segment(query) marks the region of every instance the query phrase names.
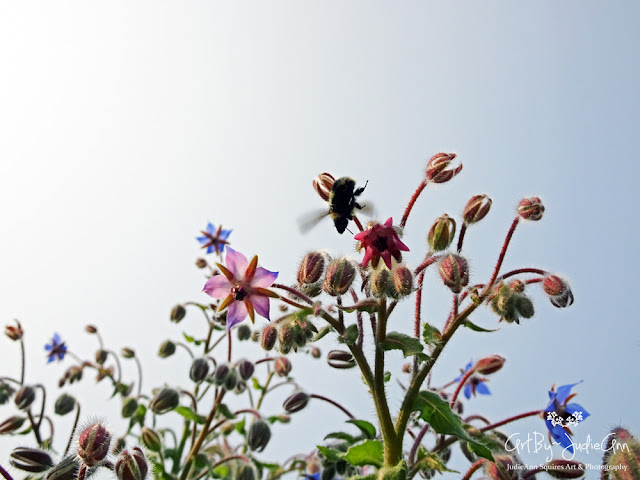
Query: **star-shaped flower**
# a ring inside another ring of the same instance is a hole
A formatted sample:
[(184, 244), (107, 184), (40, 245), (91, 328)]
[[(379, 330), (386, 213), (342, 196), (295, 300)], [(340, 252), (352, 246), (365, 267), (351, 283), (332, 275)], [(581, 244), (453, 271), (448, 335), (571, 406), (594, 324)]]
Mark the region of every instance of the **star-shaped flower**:
[(206, 282), (203, 291), (214, 298), (225, 298), (217, 310), (221, 311), (228, 306), (226, 324), (228, 329), (242, 321), (248, 316), (254, 323), (255, 313), (269, 320), (269, 297), (278, 298), (277, 294), (267, 289), (275, 282), (279, 272), (271, 272), (261, 267), (257, 267), (258, 257), (254, 256), (250, 263), (243, 254), (227, 247), (225, 265), (217, 264), (223, 275), (215, 275)]
[[(475, 397), (476, 394), (489, 395), (492, 394), (485, 383), (488, 379), (475, 375), (471, 375), (464, 385), (463, 392), (466, 398), (470, 400), (472, 393)], [(466, 366), (464, 371), (455, 379), (456, 382), (460, 382), (465, 373), (469, 371), (473, 366), (473, 362), (471, 360)]]
[(202, 248), (206, 248), (206, 254), (212, 253), (215, 249), (216, 254), (221, 254), (224, 250), (225, 245), (228, 245), (227, 238), (233, 230), (223, 230), (221, 225), (216, 229), (214, 225), (209, 222), (205, 230), (200, 232), (204, 235), (196, 238), (202, 244)]
[(48, 353), (48, 358), (47, 363), (53, 362), (56, 358), (56, 356), (59, 361), (63, 360), (67, 350), (65, 343), (61, 341), (61, 339), (58, 333), (54, 333), (50, 344), (45, 344), (45, 349)]
[(409, 251), (409, 248), (400, 240), (397, 232), (393, 226), (392, 218), (390, 217), (384, 224), (376, 223), (370, 225), (367, 229), (355, 235), (354, 238), (359, 241), (358, 246), (358, 250), (364, 248), (365, 252), (362, 264), (363, 268), (371, 261), (373, 268), (377, 267), (380, 258), (382, 258), (386, 266), (390, 269), (392, 268), (391, 261), (392, 256), (399, 262), (402, 260), (401, 251)]
[[(567, 403), (577, 394), (571, 394), (571, 389), (579, 383), (560, 386), (556, 392), (554, 387), (548, 392), (549, 396), (549, 403), (544, 410), (547, 414), (545, 423), (553, 440), (565, 448), (572, 454), (574, 450), (570, 436), (572, 433), (566, 425), (568, 424), (570, 419), (573, 420), (579, 417), (583, 420), (587, 418), (589, 414), (581, 405), (574, 403)], [(550, 418), (549, 411), (556, 415), (550, 416), (561, 418), (561, 422), (554, 421)]]

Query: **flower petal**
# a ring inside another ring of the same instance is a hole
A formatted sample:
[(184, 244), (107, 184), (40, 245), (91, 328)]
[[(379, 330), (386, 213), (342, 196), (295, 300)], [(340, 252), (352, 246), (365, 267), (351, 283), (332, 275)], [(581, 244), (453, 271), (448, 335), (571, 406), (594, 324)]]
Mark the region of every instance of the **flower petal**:
[(61, 338), (57, 332), (54, 334), (52, 339), (54, 344), (58, 344), (61, 343)]
[(270, 287), (275, 281), (278, 276), (278, 272), (273, 272), (269, 271), (262, 267), (257, 267), (255, 273), (251, 282), (252, 287), (256, 287), (265, 288)]
[(270, 320), (269, 314), (270, 308), (269, 298), (264, 296), (258, 295), (251, 295), (250, 300), (253, 305), (256, 312), (261, 316), (269, 320)]
[(203, 244), (207, 243), (210, 239), (208, 237), (204, 236), (199, 236), (201, 237), (196, 237), (196, 240), (202, 244)]
[(392, 217), (390, 217), (385, 221), (384, 225), (388, 227), (392, 227), (393, 226), (393, 222)]
[(558, 386), (556, 399), (557, 399), (559, 403), (564, 404), (571, 392), (571, 389), (575, 386), (583, 382), (581, 381), (573, 384), (564, 385), (559, 387)]
[(219, 236), (219, 239), (222, 240), (226, 240), (229, 236), (231, 234), (232, 230), (222, 230)]
[(225, 298), (230, 292), (231, 288), (231, 284), (227, 278), (223, 275), (217, 275), (210, 278), (206, 283), (202, 290), (213, 298)]
[(590, 414), (580, 405), (575, 403), (571, 403), (567, 405), (566, 406), (566, 412), (572, 415), (576, 412), (581, 412), (583, 420), (590, 416)]
[(467, 399), (470, 399), (472, 394), (473, 389), (471, 385), (470, 384), (466, 384), (464, 387), (464, 394)]
[(215, 231), (215, 226), (210, 222), (208, 222), (207, 226), (205, 231), (210, 234), (213, 234)]
[(238, 301), (233, 301), (229, 306), (227, 313), (226, 323), (227, 331), (235, 325), (241, 322), (247, 317), (248, 313), (244, 302)]
[(481, 382), (476, 385), (476, 391), (480, 394), (486, 395), (490, 395), (491, 393), (487, 386), (484, 382)]
[(51, 344), (46, 344), (44, 347), (46, 351), (51, 351), (53, 347), (53, 345)]
[(241, 253), (236, 251), (229, 247), (227, 247), (227, 253), (225, 261), (226, 266), (234, 275), (236, 279), (243, 279), (244, 275), (249, 263), (246, 257)]

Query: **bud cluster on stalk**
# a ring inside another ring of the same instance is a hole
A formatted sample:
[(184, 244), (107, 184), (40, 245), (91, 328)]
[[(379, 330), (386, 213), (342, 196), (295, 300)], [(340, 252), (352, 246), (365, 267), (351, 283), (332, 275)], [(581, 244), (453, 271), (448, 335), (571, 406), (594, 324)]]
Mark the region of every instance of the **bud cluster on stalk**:
[(273, 349), (277, 344), (281, 354), (285, 355), (293, 350), (297, 352), (299, 348), (305, 347), (314, 337), (319, 332), (307, 313), (302, 312), (289, 314), (282, 318), (276, 323), (265, 326), (261, 335), (261, 345), (264, 350), (269, 351)]
[(523, 283), (515, 280), (508, 284), (502, 283), (496, 287), (495, 292), (490, 300), (490, 304), (493, 311), (503, 320), (509, 323), (514, 323), (519, 324), (521, 318), (530, 319), (534, 314), (534, 307), (532, 301), (523, 292)]

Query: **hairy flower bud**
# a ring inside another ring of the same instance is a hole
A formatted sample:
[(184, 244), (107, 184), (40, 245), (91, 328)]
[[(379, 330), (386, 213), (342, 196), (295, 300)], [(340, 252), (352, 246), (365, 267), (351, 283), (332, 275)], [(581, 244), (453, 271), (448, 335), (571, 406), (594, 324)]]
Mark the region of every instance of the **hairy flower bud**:
[(324, 201), (328, 201), (335, 179), (331, 174), (325, 172), (318, 175), (313, 181), (313, 185), (314, 189), (318, 194)]
[(439, 268), (440, 275), (446, 286), (450, 288), (453, 293), (461, 293), (462, 289), (469, 283), (469, 274), (467, 261), (462, 256), (455, 254), (449, 254), (440, 261)]
[(132, 350), (134, 349), (128, 347), (124, 347), (121, 351), (122, 356), (127, 359), (130, 359), (135, 357), (135, 350)]
[(72, 384), (82, 379), (83, 369), (82, 367), (74, 365), (74, 366), (69, 367), (69, 368), (65, 373), (65, 378), (68, 379), (69, 383)]
[(271, 437), (271, 433), (269, 425), (265, 422), (261, 420), (257, 420), (252, 423), (247, 434), (247, 444), (250, 450), (260, 452), (266, 447)]
[(80, 467), (76, 456), (67, 456), (60, 462), (56, 465), (47, 473), (46, 480), (76, 480), (78, 471)]
[(567, 282), (563, 279), (556, 275), (548, 275), (543, 282), (543, 289), (548, 296), (552, 304), (558, 308), (564, 308), (572, 304), (574, 299), (573, 294)]
[(197, 358), (193, 360), (190, 370), (189, 376), (192, 381), (196, 383), (199, 383), (205, 380), (209, 372), (209, 364), (206, 358)]
[(356, 277), (357, 271), (352, 261), (344, 257), (331, 261), (327, 268), (324, 282), (323, 283), (323, 290), (328, 294), (332, 296), (340, 296), (346, 293)]
[(24, 386), (15, 393), (14, 400), (16, 407), (20, 410), (27, 410), (35, 400), (35, 389), (30, 386)]
[(485, 375), (493, 374), (501, 369), (506, 361), (504, 357), (497, 355), (492, 355), (487, 357), (482, 358), (476, 362), (474, 369), (478, 374)]
[(70, 395), (63, 393), (58, 398), (55, 403), (54, 408), (54, 412), (58, 415), (62, 416), (67, 414), (74, 410), (75, 406), (76, 406), (76, 402), (75, 398)]
[(0, 423), (0, 435), (5, 434), (10, 434), (15, 432), (20, 429), (26, 420), (25, 417), (16, 416), (12, 416)]
[(275, 359), (274, 368), (277, 375), (281, 377), (287, 377), (291, 371), (292, 367), (291, 362), (285, 357), (279, 357)]
[(195, 264), (197, 268), (202, 269), (206, 268), (208, 264), (208, 262), (203, 258), (197, 258)]
[(176, 390), (169, 388), (162, 388), (149, 403), (149, 407), (156, 415), (161, 415), (173, 410), (179, 405), (179, 394)]
[(429, 159), (426, 169), (426, 176), (427, 180), (436, 183), (444, 183), (450, 180), (462, 170), (462, 164), (455, 168), (448, 168), (452, 160), (456, 158), (456, 153), (438, 153)]
[(292, 324), (288, 323), (284, 323), (280, 326), (278, 334), (278, 338), (280, 345), (286, 347), (290, 347), (293, 345), (295, 338), (295, 330)]
[(240, 377), (243, 381), (247, 381), (252, 377), (255, 370), (254, 364), (250, 360), (242, 359), (237, 362), (237, 370)]
[(108, 356), (108, 352), (106, 350), (102, 349), (98, 349), (95, 354), (95, 360), (97, 364), (102, 365), (105, 363)]
[(519, 323), (519, 313), (517, 307), (517, 303), (519, 295), (511, 290), (510, 288), (503, 284), (497, 290), (490, 303), (492, 310), (508, 323), (514, 322)]
[(24, 333), (22, 328), (19, 322), (16, 319), (16, 326), (7, 325), (5, 328), (5, 333), (7, 337), (13, 341), (17, 341), (21, 339), (22, 338)]
[(456, 230), (456, 222), (446, 214), (444, 214), (436, 220), (430, 228), (427, 237), (427, 242), (432, 252), (443, 251), (445, 250), (450, 246), (454, 239)]
[(149, 450), (153, 452), (160, 452), (162, 448), (162, 438), (159, 433), (155, 430), (145, 426), (141, 431), (141, 439), (144, 446)]
[(547, 473), (550, 477), (558, 479), (575, 479), (582, 478), (586, 472), (586, 466), (579, 462), (571, 460), (556, 459), (547, 463), (543, 468), (545, 473)]
[(133, 447), (131, 451), (125, 450), (121, 452), (115, 465), (115, 472), (118, 480), (144, 480), (148, 471), (148, 464), (143, 452), (139, 447)]
[(412, 271), (404, 265), (400, 265), (394, 270), (393, 275), (393, 284), (397, 293), (401, 296), (405, 296), (409, 295), (413, 292), (414, 288), (414, 279)]
[(513, 279), (509, 284), (509, 288), (513, 291), (517, 293), (523, 293), (525, 289), (525, 283), (518, 279)]
[(478, 222), (484, 218), (488, 213), (493, 201), (485, 194), (473, 196), (467, 203), (463, 211), (463, 220), (465, 224), (470, 225)]
[(290, 396), (284, 401), (283, 406), (285, 412), (290, 413), (294, 413), (299, 411), (305, 408), (309, 402), (310, 396), (303, 392), (296, 392)]
[(213, 373), (213, 382), (218, 386), (223, 385), (231, 370), (228, 364), (221, 364), (216, 367)]
[(514, 458), (506, 455), (494, 455), (495, 462), (490, 462), (486, 464), (485, 472), (491, 480), (518, 480), (520, 477), (518, 466)]
[(517, 210), (520, 217), (526, 220), (537, 221), (541, 219), (545, 210), (545, 209), (539, 197), (533, 197), (529, 198), (526, 198), (520, 201), (519, 205)]
[(25, 471), (33, 473), (41, 473), (53, 467), (54, 463), (50, 455), (46, 452), (39, 449), (24, 447), (18, 447), (13, 450), (10, 456), (10, 462), (13, 467)]
[(387, 268), (381, 268), (373, 271), (370, 277), (369, 282), (372, 293), (374, 297), (379, 298), (383, 298), (389, 296), (390, 290), (394, 289), (393, 288), (393, 281), (391, 273)]
[(4, 382), (0, 379), (0, 405), (7, 403), (14, 393), (15, 391), (9, 384)]
[(261, 336), (261, 345), (264, 350), (269, 351), (274, 347), (278, 336), (278, 332), (275, 326), (271, 325), (267, 325), (263, 330)]
[(535, 313), (533, 304), (531, 300), (526, 296), (521, 294), (522, 295), (517, 295), (516, 300), (516, 307), (518, 314), (524, 318), (529, 318), (533, 317), (534, 313)]
[(627, 430), (621, 427), (615, 427), (607, 437), (607, 442), (604, 451), (603, 465), (608, 469), (602, 472), (609, 472), (611, 476), (601, 477), (606, 479), (627, 480), (635, 480), (640, 478), (640, 442)]
[(239, 341), (243, 341), (248, 340), (251, 338), (251, 333), (252, 335), (251, 329), (248, 325), (242, 324), (237, 327), (237, 337)]
[(231, 369), (225, 380), (224, 384), (224, 388), (228, 391), (234, 390), (236, 387), (238, 383), (238, 377), (237, 373), (235, 369)]
[(184, 306), (179, 304), (175, 306), (174, 306), (170, 314), (170, 321), (175, 323), (179, 323), (186, 315), (186, 310)]
[(237, 480), (254, 480), (256, 479), (256, 475), (253, 467), (247, 464), (246, 464), (239, 468), (239, 469), (237, 474), (235, 478)]
[(121, 412), (122, 418), (130, 418), (136, 411), (138, 407), (138, 403), (136, 399), (132, 397), (126, 397), (123, 401)]
[(325, 267), (325, 259), (326, 255), (321, 252), (309, 252), (304, 257), (299, 266), (297, 274), (297, 280), (299, 285), (310, 285), (315, 284), (321, 280)]
[(341, 369), (345, 369), (352, 368), (356, 366), (356, 362), (350, 352), (338, 350), (333, 350), (328, 353), (327, 357), (327, 361), (330, 366), (334, 368)]
[(176, 350), (176, 344), (169, 340), (166, 340), (166, 341), (162, 343), (159, 349), (158, 354), (161, 358), (167, 358), (174, 354)]
[(109, 452), (109, 447), (111, 439), (111, 434), (104, 425), (98, 422), (91, 425), (84, 429), (80, 434), (78, 438), (78, 448), (77, 455), (86, 466), (90, 468), (95, 466), (104, 460)]

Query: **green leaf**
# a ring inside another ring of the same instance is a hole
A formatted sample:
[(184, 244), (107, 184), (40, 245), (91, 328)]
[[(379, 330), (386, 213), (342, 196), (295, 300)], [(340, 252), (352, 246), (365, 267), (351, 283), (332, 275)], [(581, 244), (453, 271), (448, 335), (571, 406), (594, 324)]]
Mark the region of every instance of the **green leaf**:
[(342, 440), (346, 442), (350, 445), (354, 443), (356, 439), (356, 438), (349, 434), (345, 432), (332, 432), (325, 436), (323, 440), (334, 439)]
[(329, 462), (334, 463), (338, 462), (342, 457), (342, 453), (337, 450), (328, 447), (317, 445), (318, 450)]
[(352, 465), (357, 466), (372, 465), (377, 467), (381, 467), (383, 463), (383, 447), (382, 442), (375, 440), (367, 440), (362, 443), (351, 447), (349, 449), (343, 458)]
[(243, 435), (245, 434), (245, 420), (243, 417), (243, 419), (236, 423), (235, 426), (236, 431), (240, 434)]
[(356, 343), (359, 334), (358, 330), (358, 326), (355, 324), (353, 324), (348, 327), (345, 330), (338, 338), (338, 342), (348, 345), (352, 345)]
[(236, 417), (230, 410), (226, 404), (223, 403), (218, 406), (218, 413), (219, 413), (226, 418), (231, 420), (236, 418)]
[(441, 334), (438, 329), (434, 327), (427, 323), (425, 323), (423, 327), (423, 334), (422, 334), (425, 344), (429, 345), (434, 344), (439, 344), (441, 340)]
[(402, 350), (404, 357), (416, 356), (422, 360), (428, 359), (428, 356), (423, 353), (423, 347), (419, 339), (399, 332), (389, 332), (384, 341), (378, 344), (385, 350)]
[(415, 409), (421, 412), (420, 417), (427, 422), (436, 433), (453, 435), (470, 443), (474, 445), (474, 452), (480, 456), (489, 460), (493, 461), (493, 457), (489, 449), (483, 444), (472, 438), (463, 427), (463, 424), (459, 417), (452, 412), (447, 401), (441, 398), (438, 393), (429, 391), (421, 391), (416, 401)]
[(423, 447), (419, 447), (416, 457), (417, 459), (415, 466), (418, 466), (422, 470), (435, 470), (441, 472), (448, 472), (459, 473), (458, 471), (452, 470), (447, 468), (444, 464), (441, 459), (437, 454), (428, 451)]
[(321, 339), (325, 336), (330, 332), (332, 331), (332, 326), (328, 325), (323, 328), (313, 337), (312, 342), (315, 342)]
[(174, 411), (182, 416), (187, 419), (195, 422), (199, 424), (204, 424), (206, 421), (206, 417), (199, 415), (190, 408), (185, 406), (177, 406)]
[(467, 320), (462, 324), (466, 327), (474, 331), (479, 332), (494, 332), (499, 330), (501, 329), (493, 329), (493, 330), (480, 327), (473, 323), (468, 320)]
[(385, 383), (388, 383), (390, 380), (392, 375), (391, 372), (387, 371), (385, 371), (384, 380)]
[(375, 438), (376, 434), (376, 430), (373, 424), (364, 420), (354, 419), (350, 420), (347, 420), (347, 423), (351, 423), (361, 430), (366, 437), (370, 439)]
[(254, 389), (258, 390), (262, 390), (265, 388), (261, 386), (257, 378), (254, 377), (252, 380), (253, 380), (253, 385)]
[(197, 346), (201, 345), (204, 341), (205, 340), (195, 340), (194, 337), (192, 337), (183, 332), (183, 335), (187, 343), (195, 343), (193, 344)]
[(276, 422), (280, 422), (284, 424), (289, 423), (290, 420), (285, 419), (287, 418), (282, 418), (282, 416), (271, 416), (267, 418), (267, 420), (270, 424), (274, 424)]

